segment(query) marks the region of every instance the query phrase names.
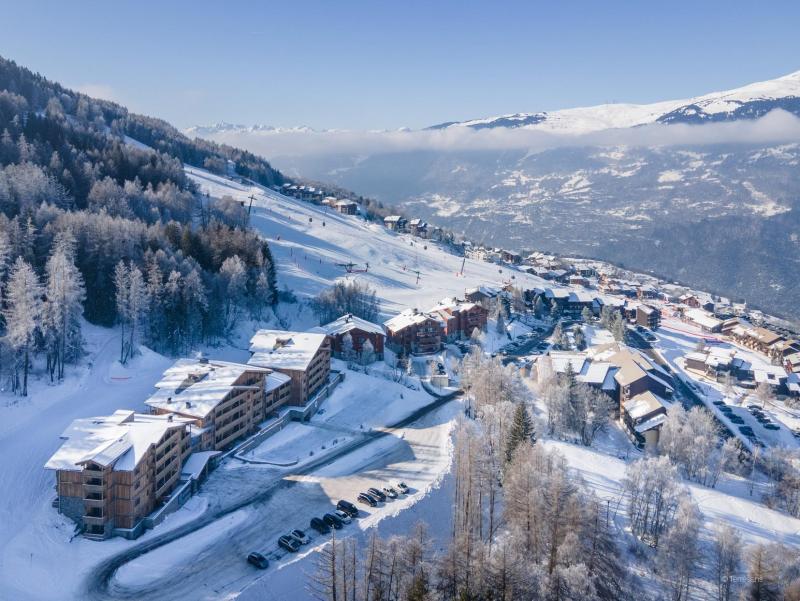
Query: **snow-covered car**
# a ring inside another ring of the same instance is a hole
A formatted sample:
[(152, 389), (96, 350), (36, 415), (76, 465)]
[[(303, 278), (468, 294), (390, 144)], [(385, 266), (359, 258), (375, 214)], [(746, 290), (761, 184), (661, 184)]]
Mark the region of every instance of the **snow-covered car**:
[(262, 554), (258, 552), (251, 552), (247, 557), (247, 562), (256, 567), (260, 569), (264, 569), (268, 568), (269, 564), (269, 560)]
[(310, 539), (304, 531), (297, 529), (290, 531), (290, 535), (302, 544), (304, 545), (309, 543)]
[(374, 487), (371, 487), (366, 491), (380, 502), (385, 502), (387, 496), (383, 492)]
[(341, 510), (337, 509), (333, 511), (333, 515), (337, 516), (344, 524), (349, 524), (352, 520), (350, 516), (345, 512)]
[(289, 552), (296, 552), (299, 550), (300, 546), (299, 542), (293, 537), (289, 535), (282, 535), (278, 540), (278, 545), (282, 548)]
[(358, 494), (357, 500), (362, 503), (374, 507), (377, 505), (377, 500), (367, 493), (362, 493)]
[(383, 492), (390, 498), (394, 499), (398, 497), (398, 493), (397, 492), (394, 488), (390, 487), (383, 487)]
[(396, 485), (396, 489), (400, 491), (400, 493), (404, 494), (408, 494), (409, 488), (404, 482), (398, 482)]

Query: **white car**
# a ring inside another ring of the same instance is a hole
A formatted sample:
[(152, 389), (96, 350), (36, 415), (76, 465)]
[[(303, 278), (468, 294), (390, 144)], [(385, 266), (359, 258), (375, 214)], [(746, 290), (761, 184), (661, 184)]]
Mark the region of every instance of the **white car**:
[(403, 482), (399, 482), (396, 484), (396, 488), (400, 493), (404, 494), (407, 494), (409, 490), (409, 487)]
[(350, 516), (346, 512), (337, 509), (333, 512), (342, 522), (346, 524), (350, 524), (352, 520)]

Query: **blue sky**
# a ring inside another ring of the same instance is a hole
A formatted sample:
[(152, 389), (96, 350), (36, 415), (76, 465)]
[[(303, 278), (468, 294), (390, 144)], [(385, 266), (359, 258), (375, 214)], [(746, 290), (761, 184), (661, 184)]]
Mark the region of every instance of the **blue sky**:
[(773, 2), (758, 8), (751, 2), (654, 3), (650, 2), (415, 2), (328, 2), (167, 2), (39, 2), (35, 0), (1, 0), (0, 9), (0, 54), (72, 87), (117, 100), (136, 111), (164, 118), (180, 127), (221, 121), (354, 129), (422, 127), (443, 121), (589, 105), (612, 101), (645, 102), (691, 96), (778, 76), (800, 69), (800, 2)]

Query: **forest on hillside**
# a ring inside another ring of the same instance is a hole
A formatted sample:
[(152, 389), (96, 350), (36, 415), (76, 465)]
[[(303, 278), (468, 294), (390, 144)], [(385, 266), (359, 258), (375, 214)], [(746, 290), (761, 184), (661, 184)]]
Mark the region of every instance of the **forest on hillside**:
[(218, 172), (230, 171), (268, 186), (283, 183), (283, 176), (262, 159), (244, 151), (199, 140), (191, 140), (161, 120), (129, 113), (124, 107), (71, 91), (0, 57), (0, 304), (0, 373), (14, 391), (26, 394), (28, 369), (36, 356), (44, 355), (52, 379), (63, 377), (63, 366), (82, 353), (81, 318), (106, 326), (121, 322), (125, 332), (119, 356), (125, 362), (141, 341), (162, 352), (176, 354), (228, 334), (238, 318), (246, 313), (256, 316), (276, 301), (275, 271), (269, 245), (248, 227), (246, 210), (229, 198), (214, 202), (199, 193), (183, 172), (184, 163)]

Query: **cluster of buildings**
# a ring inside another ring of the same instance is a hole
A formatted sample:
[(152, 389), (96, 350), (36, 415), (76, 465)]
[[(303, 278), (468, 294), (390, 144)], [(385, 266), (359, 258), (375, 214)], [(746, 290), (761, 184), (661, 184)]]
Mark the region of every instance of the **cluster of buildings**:
[(111, 415), (74, 420), (61, 436), (61, 446), (44, 466), (55, 473), (57, 498), (55, 504), (60, 512), (74, 520), (86, 538), (103, 539), (116, 535), (134, 538), (182, 505), (227, 450), (246, 437), (262, 431), (271, 420), (309, 417), (340, 377), (331, 370), (331, 356), (343, 357), (348, 349), (359, 355), (369, 348), (371, 360), (382, 360), (386, 345), (403, 354), (439, 352), (444, 342), (471, 336), (474, 329), (485, 329), (489, 311), (477, 303), (447, 298), (424, 313), (408, 310), (380, 325), (349, 314), (305, 333), (265, 329), (257, 331), (250, 342), (248, 363), (236, 363), (206, 358), (184, 358), (176, 361), (155, 385), (155, 390), (144, 402), (148, 413), (120, 410)]
[(437, 352), (442, 349), (444, 343), (471, 337), (475, 330), (485, 330), (489, 312), (485, 306), (477, 302), (467, 300), (445, 299), (425, 312), (409, 308), (384, 323), (387, 346), (397, 354), (425, 354)]
[(400, 233), (408, 233), (419, 238), (439, 240), (442, 238), (442, 229), (436, 226), (429, 224), (420, 218), (416, 218), (408, 219), (402, 216), (396, 215), (389, 215), (384, 218), (384, 224), (387, 229)]
[(594, 347), (584, 352), (552, 351), (538, 360), (540, 372), (542, 372), (541, 362), (549, 361), (555, 374), (564, 374), (570, 366), (578, 381), (598, 389), (612, 398), (616, 404), (620, 421), (631, 440), (640, 448), (653, 446), (657, 444), (661, 426), (665, 420), (674, 390), (672, 376), (646, 355), (623, 344), (614, 343)]

